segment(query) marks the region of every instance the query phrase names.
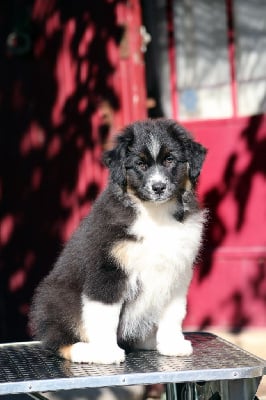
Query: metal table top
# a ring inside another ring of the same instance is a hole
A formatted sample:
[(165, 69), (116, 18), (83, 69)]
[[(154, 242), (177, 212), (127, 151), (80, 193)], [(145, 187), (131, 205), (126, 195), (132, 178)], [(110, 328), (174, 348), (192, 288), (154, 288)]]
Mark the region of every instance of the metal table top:
[(175, 357), (161, 356), (155, 351), (139, 351), (128, 354), (125, 362), (119, 365), (77, 364), (58, 358), (43, 349), (39, 342), (14, 343), (0, 345), (0, 394), (24, 393), (84, 388), (141, 384), (227, 380), (259, 377), (266, 373), (266, 361), (254, 356), (214, 335), (207, 333), (187, 333), (186, 338), (192, 341), (194, 349), (193, 355), (188, 357)]

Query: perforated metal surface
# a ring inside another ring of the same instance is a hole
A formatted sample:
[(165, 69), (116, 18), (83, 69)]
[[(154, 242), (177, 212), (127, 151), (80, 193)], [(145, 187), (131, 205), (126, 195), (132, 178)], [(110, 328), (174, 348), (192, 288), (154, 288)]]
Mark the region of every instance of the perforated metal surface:
[(0, 394), (74, 389), (78, 388), (157, 383), (204, 381), (252, 378), (263, 375), (266, 371), (266, 361), (262, 360), (211, 334), (195, 333), (190, 333), (185, 336), (192, 341), (194, 349), (193, 355), (189, 357), (168, 357), (159, 355), (156, 351), (135, 352), (128, 355), (125, 362), (120, 365), (102, 365), (76, 364), (60, 359), (43, 349), (40, 343), (34, 342), (4, 345), (0, 345)]

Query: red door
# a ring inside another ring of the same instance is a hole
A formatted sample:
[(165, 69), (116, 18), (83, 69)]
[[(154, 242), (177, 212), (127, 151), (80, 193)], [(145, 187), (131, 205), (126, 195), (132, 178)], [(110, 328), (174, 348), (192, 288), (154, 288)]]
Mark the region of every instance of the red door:
[(266, 7), (264, 2), (257, 0), (256, 7), (248, 1), (216, 1), (211, 3), (204, 0), (197, 2), (186, 1), (182, 2), (168, 1), (168, 27), (169, 91), (172, 106), (170, 115), (182, 122), (209, 150), (199, 186), (199, 192), (203, 205), (209, 209), (209, 220), (207, 225), (200, 265), (196, 270), (190, 293), (188, 318), (186, 322), (188, 326), (203, 328), (210, 325), (235, 328), (266, 325), (266, 252), (265, 209), (266, 189), (265, 181), (266, 169), (265, 157), (266, 151), (266, 76), (265, 72), (266, 54), (265, 46), (266, 38), (265, 17)]

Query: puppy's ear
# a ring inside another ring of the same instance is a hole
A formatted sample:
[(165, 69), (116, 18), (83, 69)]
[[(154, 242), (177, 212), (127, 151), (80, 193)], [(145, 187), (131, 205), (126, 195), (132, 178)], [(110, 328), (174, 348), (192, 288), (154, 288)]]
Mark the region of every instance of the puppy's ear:
[(117, 143), (115, 147), (111, 150), (107, 151), (103, 154), (103, 163), (109, 168), (110, 172), (110, 177), (113, 182), (118, 184), (123, 190), (126, 186), (126, 172), (125, 163), (128, 147), (131, 142), (131, 135), (127, 134), (117, 136)]
[(206, 157), (207, 149), (205, 148), (200, 144), (190, 139), (188, 145), (187, 143), (186, 151), (186, 155), (189, 166), (188, 170), (189, 178), (194, 186), (197, 180), (197, 179), (200, 174), (205, 157)]

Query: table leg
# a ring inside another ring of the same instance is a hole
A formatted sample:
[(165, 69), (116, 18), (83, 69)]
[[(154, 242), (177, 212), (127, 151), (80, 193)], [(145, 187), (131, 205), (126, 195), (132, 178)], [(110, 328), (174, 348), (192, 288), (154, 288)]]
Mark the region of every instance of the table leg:
[(187, 383), (170, 383), (166, 384), (166, 400), (240, 400), (251, 400), (255, 399), (255, 395), (262, 377), (251, 378), (234, 380), (211, 381), (207, 382), (201, 382), (197, 383), (193, 382)]
[(256, 378), (251, 378), (227, 381), (228, 383), (228, 400), (253, 400), (257, 391), (259, 384), (261, 380), (261, 377), (254, 377)]

